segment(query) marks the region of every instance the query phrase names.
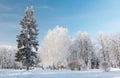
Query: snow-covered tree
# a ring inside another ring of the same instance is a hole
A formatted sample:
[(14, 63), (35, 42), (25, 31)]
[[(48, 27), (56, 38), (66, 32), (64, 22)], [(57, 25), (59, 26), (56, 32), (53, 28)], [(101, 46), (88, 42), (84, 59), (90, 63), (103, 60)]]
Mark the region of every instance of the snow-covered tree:
[(100, 32), (98, 35), (98, 38), (97, 38), (99, 46), (98, 47), (99, 51), (100, 55), (99, 53), (101, 59), (101, 63), (103, 61), (110, 62), (110, 54), (109, 56), (110, 52), (110, 42), (109, 35), (107, 35), (104, 33)]
[(120, 58), (119, 60), (120, 56), (120, 48), (119, 50), (120, 44), (120, 35), (119, 34), (115, 35), (112, 35), (108, 34), (110, 35), (103, 33), (99, 33), (98, 38), (98, 43), (99, 47), (98, 45), (99, 52), (99, 56), (100, 62), (104, 61), (110, 63), (112, 67), (119, 67), (120, 65)]
[(111, 62), (113, 67), (119, 67), (120, 69), (120, 34), (114, 34), (116, 35), (112, 35), (111, 38), (111, 42), (109, 46), (110, 46), (110, 52), (111, 50), (110, 55)]
[(91, 66), (91, 60), (95, 57), (91, 57), (94, 55), (94, 51), (92, 42), (88, 34), (89, 33), (84, 32), (80, 32), (77, 34), (77, 38), (73, 40), (72, 46), (71, 46), (70, 50), (71, 52), (69, 58), (69, 62), (78, 62), (79, 64), (80, 67), (81, 65), (81, 69), (86, 69), (87, 67), (90, 68)]
[(70, 37), (68, 35), (68, 30), (65, 28), (57, 26), (57, 27), (52, 30), (49, 30), (46, 36), (45, 37), (40, 49), (41, 64), (45, 67), (57, 68), (61, 68), (65, 66), (67, 62), (67, 60), (68, 50), (71, 43), (70, 41)]
[(14, 57), (16, 52), (18, 52), (15, 50), (17, 49), (11, 46), (0, 46), (0, 68), (7, 68), (8, 69), (13, 68), (17, 68), (17, 66), (14, 60), (16, 59)]
[(21, 21), (20, 20), (20, 24), (22, 27), (21, 33), (17, 36), (18, 47), (17, 45), (18, 49), (18, 50), (16, 54), (16, 61), (21, 62), (22, 62), (23, 65), (27, 67), (27, 70), (29, 70), (29, 67), (33, 66), (35, 63), (35, 58), (37, 57), (36, 55), (36, 51), (38, 50), (37, 46), (38, 48), (38, 43), (37, 39), (38, 31), (36, 22), (34, 18), (34, 12), (32, 8), (32, 7), (28, 8), (27, 8), (25, 12), (25, 14)]

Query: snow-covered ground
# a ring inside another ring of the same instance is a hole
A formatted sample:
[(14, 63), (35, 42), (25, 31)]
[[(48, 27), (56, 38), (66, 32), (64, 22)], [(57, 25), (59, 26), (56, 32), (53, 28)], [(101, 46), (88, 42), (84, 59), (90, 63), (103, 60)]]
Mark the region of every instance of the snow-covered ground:
[(120, 78), (120, 69), (113, 69), (109, 72), (103, 72), (100, 70), (96, 70), (82, 71), (77, 71), (63, 70), (47, 70), (37, 69), (28, 71), (24, 70), (14, 70), (8, 69), (10, 70), (6, 69), (8, 70), (3, 69), (5, 70), (0, 70), (0, 78)]

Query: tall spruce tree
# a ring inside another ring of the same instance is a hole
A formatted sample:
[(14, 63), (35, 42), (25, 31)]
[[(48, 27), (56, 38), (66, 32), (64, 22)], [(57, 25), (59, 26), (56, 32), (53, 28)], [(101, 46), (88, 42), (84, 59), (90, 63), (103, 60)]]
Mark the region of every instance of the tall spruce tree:
[(37, 58), (36, 53), (37, 55), (36, 51), (38, 50), (38, 43), (37, 39), (38, 31), (36, 22), (34, 18), (34, 12), (31, 6), (29, 9), (28, 7), (25, 11), (25, 14), (21, 21), (20, 20), (20, 24), (22, 27), (21, 33), (18, 35), (17, 36), (17, 41), (18, 45), (17, 46), (18, 50), (15, 57), (16, 57), (15, 61), (20, 62), (24, 65), (22, 66), (26, 66), (26, 68), (28, 71), (30, 66), (31, 67), (35, 65), (35, 59)]

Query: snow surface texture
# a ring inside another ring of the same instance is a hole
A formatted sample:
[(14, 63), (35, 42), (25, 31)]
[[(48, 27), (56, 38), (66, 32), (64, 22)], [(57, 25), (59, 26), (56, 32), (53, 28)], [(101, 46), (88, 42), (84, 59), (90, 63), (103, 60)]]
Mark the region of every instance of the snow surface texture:
[(0, 78), (120, 78), (120, 69), (113, 69), (109, 72), (104, 72), (100, 70), (94, 69), (96, 70), (81, 71), (77, 71), (63, 70), (47, 70), (37, 69), (28, 71), (24, 70), (16, 70), (6, 69), (2, 69), (4, 70), (0, 70)]

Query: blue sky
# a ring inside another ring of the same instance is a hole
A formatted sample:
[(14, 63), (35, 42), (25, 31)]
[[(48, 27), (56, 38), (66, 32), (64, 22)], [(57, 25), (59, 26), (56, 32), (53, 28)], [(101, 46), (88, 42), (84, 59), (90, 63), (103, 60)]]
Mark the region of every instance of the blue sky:
[(20, 33), (20, 30), (21, 26), (19, 25), (19, 21), (24, 15), (24, 10), (25, 10), (27, 6), (33, 6), (35, 12), (35, 16), (37, 23), (39, 27), (39, 33), (38, 39), (41, 42), (49, 29), (53, 29), (57, 25), (64, 26), (62, 27), (68, 28), (70, 36), (75, 37), (76, 32), (79, 31), (85, 31), (89, 33), (91, 37), (96, 37), (97, 33), (103, 31), (101, 32), (112, 33), (116, 33), (120, 32), (120, 0), (0, 0), (0, 45), (16, 45), (16, 35)]

